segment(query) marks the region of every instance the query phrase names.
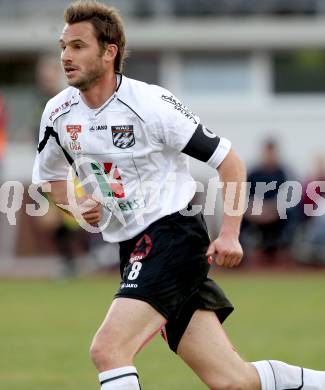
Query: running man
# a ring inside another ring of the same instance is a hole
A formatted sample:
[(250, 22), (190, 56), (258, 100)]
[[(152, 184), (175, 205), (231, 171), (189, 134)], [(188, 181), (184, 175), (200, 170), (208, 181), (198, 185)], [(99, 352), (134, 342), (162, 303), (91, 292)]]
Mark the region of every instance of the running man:
[[(122, 22), (116, 10), (94, 1), (82, 1), (71, 4), (65, 11), (65, 24), (60, 40), (62, 66), (70, 86), (48, 102), (42, 117), (38, 150), (33, 177), (35, 183), (50, 182), (52, 196), (57, 204), (68, 205), (67, 181), (71, 165), (76, 165), (80, 179), (93, 177), (102, 196), (101, 201), (89, 194), (88, 200), (89, 208), (82, 214), (85, 221), (93, 225), (100, 224), (108, 206), (113, 204), (110, 222), (103, 232), (103, 239), (120, 243), (121, 265), (121, 284), (107, 315), (94, 338), (90, 350), (91, 357), (98, 371), (101, 390), (140, 390), (137, 370), (134, 366), (134, 357), (152, 336), (161, 330), (171, 349), (181, 357), (210, 389), (227, 390), (233, 389), (244, 390), (325, 389), (325, 373), (292, 366), (276, 361), (244, 362), (234, 350), (221, 325), (234, 308), (219, 287), (207, 277), (209, 269), (208, 259), (212, 256), (220, 266), (233, 267), (240, 263), (243, 253), (238, 238), (242, 218), (224, 214), (220, 233), (216, 241), (210, 242), (202, 214), (192, 215), (190, 202), (195, 192), (195, 184), (189, 172), (186, 154), (205, 162), (217, 170), (223, 183), (235, 182), (239, 185), (245, 181), (245, 168), (228, 141), (206, 129), (197, 116), (190, 111), (166, 89), (127, 78), (121, 73), (125, 56), (125, 37)], [(234, 203), (239, 203), (239, 189)]]

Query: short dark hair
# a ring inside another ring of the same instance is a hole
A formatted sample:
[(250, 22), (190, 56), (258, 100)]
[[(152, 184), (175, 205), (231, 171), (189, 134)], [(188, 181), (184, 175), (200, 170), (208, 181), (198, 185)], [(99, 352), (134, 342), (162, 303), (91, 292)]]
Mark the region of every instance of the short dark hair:
[(276, 150), (278, 148), (278, 144), (276, 140), (271, 138), (264, 140), (264, 148), (268, 150)]
[(118, 52), (115, 59), (114, 66), (115, 71), (122, 72), (125, 58), (126, 58), (126, 52), (125, 47), (126, 43), (123, 23), (118, 11), (115, 8), (107, 6), (94, 0), (79, 0), (69, 5), (65, 11), (64, 16), (64, 20), (69, 25), (85, 21), (89, 21), (92, 25), (94, 29), (96, 37), (100, 46), (104, 49), (107, 44), (115, 44), (118, 48)]

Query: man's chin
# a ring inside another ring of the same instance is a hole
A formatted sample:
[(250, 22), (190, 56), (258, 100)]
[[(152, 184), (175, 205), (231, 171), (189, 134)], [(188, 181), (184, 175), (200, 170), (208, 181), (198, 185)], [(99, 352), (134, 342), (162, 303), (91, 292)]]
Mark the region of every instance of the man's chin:
[(77, 78), (72, 78), (71, 76), (70, 80), (68, 77), (67, 80), (68, 85), (76, 88), (82, 91), (88, 90), (95, 82), (98, 78), (99, 77), (92, 77), (94, 78), (88, 77), (87, 79)]
[(71, 79), (67, 79), (67, 84), (70, 86), (80, 89), (85, 84), (79, 80)]

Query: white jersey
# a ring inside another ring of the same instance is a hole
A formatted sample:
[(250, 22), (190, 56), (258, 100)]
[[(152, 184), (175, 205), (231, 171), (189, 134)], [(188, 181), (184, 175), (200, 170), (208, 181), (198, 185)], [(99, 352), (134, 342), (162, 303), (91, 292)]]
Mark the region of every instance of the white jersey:
[[(83, 184), (109, 208), (113, 201), (118, 210), (102, 232), (104, 240), (111, 242), (120, 242), (134, 237), (152, 223), (162, 217), (185, 208), (194, 196), (196, 189), (196, 185), (189, 171), (188, 157), (183, 153), (200, 125), (208, 140), (218, 139), (217, 147), (207, 154), (199, 148), (193, 155), (198, 158), (202, 155), (210, 166), (217, 168), (230, 150), (230, 142), (223, 138), (219, 138), (201, 125), (198, 116), (192, 113), (168, 91), (160, 87), (133, 80), (121, 75), (117, 75), (119, 85), (114, 95), (99, 108), (91, 109), (83, 102), (78, 89), (70, 86), (49, 101), (42, 116), (40, 131), (40, 141), (33, 171), (33, 182), (37, 184), (44, 182), (67, 180), (73, 166)], [(195, 150), (199, 142), (192, 142)]]

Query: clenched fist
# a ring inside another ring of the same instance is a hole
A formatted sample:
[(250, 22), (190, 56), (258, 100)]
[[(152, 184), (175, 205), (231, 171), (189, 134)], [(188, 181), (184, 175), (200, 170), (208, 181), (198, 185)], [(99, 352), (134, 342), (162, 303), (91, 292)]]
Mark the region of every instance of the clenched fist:
[(79, 206), (81, 210), (81, 214), (82, 216), (88, 224), (95, 225), (99, 223), (102, 217), (103, 212), (102, 208), (102, 204), (100, 202), (89, 196), (84, 196), (80, 198), (79, 197), (78, 202)]
[(212, 241), (207, 251), (206, 255), (215, 258), (216, 263), (221, 266), (223, 266), (227, 268), (231, 268), (240, 265), (243, 255), (243, 250), (238, 238), (232, 235), (228, 234), (221, 234), (216, 240)]

